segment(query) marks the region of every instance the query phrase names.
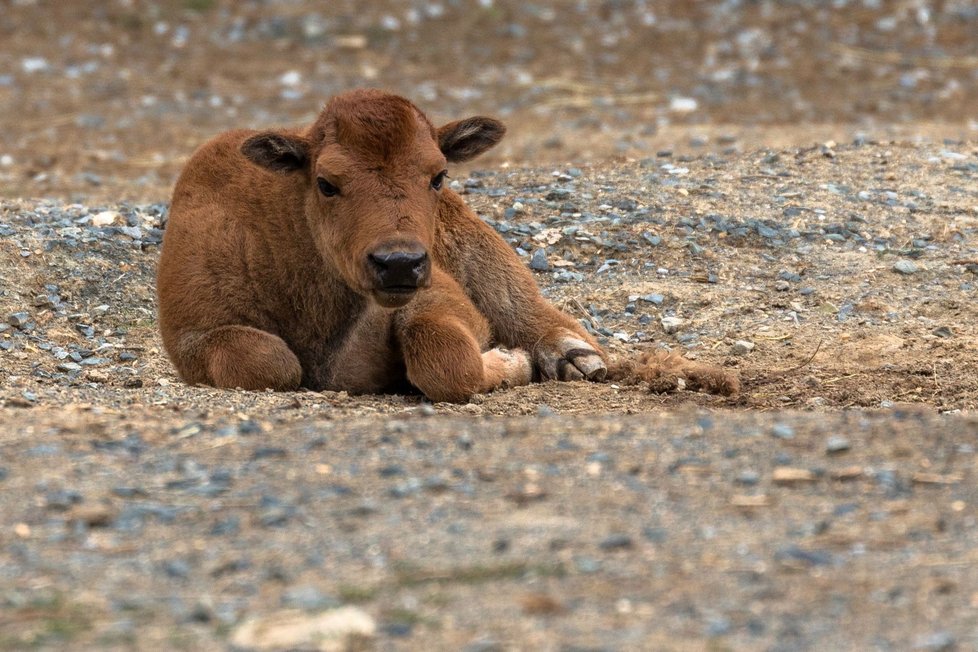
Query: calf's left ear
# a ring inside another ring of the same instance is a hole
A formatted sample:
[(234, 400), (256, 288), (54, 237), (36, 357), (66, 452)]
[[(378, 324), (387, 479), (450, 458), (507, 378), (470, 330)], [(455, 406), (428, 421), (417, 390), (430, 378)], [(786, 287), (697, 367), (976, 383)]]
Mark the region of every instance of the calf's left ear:
[(504, 136), (506, 129), (502, 122), (488, 117), (477, 116), (449, 123), (437, 129), (437, 136), (440, 149), (449, 162), (462, 162), (474, 158), (495, 146)]
[(306, 168), (309, 160), (309, 144), (307, 140), (299, 136), (278, 132), (267, 131), (259, 133), (247, 139), (240, 148), (242, 153), (250, 160), (256, 164), (267, 169), (278, 172), (289, 172)]

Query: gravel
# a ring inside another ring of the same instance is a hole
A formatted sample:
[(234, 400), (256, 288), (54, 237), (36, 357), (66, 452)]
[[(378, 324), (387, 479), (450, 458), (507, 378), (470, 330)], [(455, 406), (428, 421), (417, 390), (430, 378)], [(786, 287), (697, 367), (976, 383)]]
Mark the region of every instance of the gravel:
[[(665, 169), (659, 157), (592, 167), (476, 170), (458, 186), (481, 217), (527, 258), (542, 252), (552, 269), (535, 273), (543, 291), (618, 353), (668, 344), (699, 360), (740, 371), (745, 390), (731, 400), (689, 391), (650, 394), (647, 386), (540, 384), (474, 398), (467, 406), (432, 405), (415, 396), (357, 397), (340, 392), (271, 394), (186, 387), (173, 374), (156, 335), (153, 281), (166, 205), (7, 200), (0, 203), (0, 419), (0, 515), (3, 620), (0, 635), (20, 646), (98, 647), (122, 639), (162, 650), (184, 635), (188, 647), (222, 647), (246, 623), (296, 610), (305, 618), (352, 606), (373, 619), (377, 645), (459, 649), (489, 638), (506, 646), (533, 630), (551, 647), (585, 644), (621, 650), (658, 637), (740, 649), (898, 647), (947, 632), (953, 645), (974, 647), (973, 615), (966, 606), (978, 583), (967, 557), (975, 536), (972, 461), (977, 390), (972, 367), (975, 238), (973, 172), (939, 154), (951, 145), (861, 144), (815, 148), (690, 157)], [(920, 619), (906, 588), (923, 591), (938, 617)], [(921, 269), (908, 282), (890, 271), (898, 260), (913, 260)], [(93, 218), (109, 211), (120, 222), (98, 227)], [(731, 353), (740, 341), (755, 344), (748, 356)], [(561, 606), (546, 616), (525, 604)], [(522, 213), (506, 216), (518, 196)]]
[[(382, 425), (371, 419), (297, 418), (281, 411), (270, 420), (277, 445), (288, 454), (255, 461), (247, 446), (233, 446), (219, 428), (233, 413), (162, 415), (139, 407), (126, 420), (141, 425), (139, 454), (102, 446), (92, 433), (113, 438), (118, 415), (72, 410), (41, 422), (14, 417), (13, 433), (37, 428), (34, 437), (6, 440), (2, 455), (19, 460), (6, 477), (0, 503), (11, 538), (0, 558), (16, 582), (2, 596), (7, 612), (48, 627), (67, 622), (72, 640), (140, 613), (140, 643), (194, 627), (199, 641), (256, 641), (255, 619), (269, 625), (284, 617), (315, 620), (353, 607), (378, 625), (367, 637), (425, 647), (450, 635), (466, 644), (505, 631), (506, 614), (528, 624), (546, 612), (554, 636), (572, 642), (583, 630), (599, 634), (605, 645), (625, 644), (619, 629), (603, 630), (600, 623), (611, 617), (627, 622), (631, 636), (680, 635), (719, 638), (734, 647), (841, 644), (856, 635), (838, 623), (838, 605), (845, 605), (847, 622), (884, 623), (876, 617), (899, 607), (870, 596), (893, 595), (926, 576), (939, 583), (931, 597), (942, 614), (938, 625), (909, 617), (872, 627), (866, 638), (936, 649), (973, 641), (972, 615), (953, 606), (975, 577), (965, 563), (975, 525), (963, 507), (976, 497), (965, 457), (953, 453), (945, 443), (972, 441), (975, 423), (926, 413), (847, 415), (843, 413), (781, 415), (799, 443), (846, 426), (852, 444), (847, 460), (827, 463), (820, 450), (773, 438), (757, 438), (757, 414), (694, 411), (631, 416), (552, 416), (485, 421), (470, 446), (440, 445), (475, 427), (467, 416), (397, 417)], [(869, 470), (870, 460), (909, 433), (914, 444), (890, 469)], [(904, 482), (925, 461), (953, 479), (946, 482)], [(532, 483), (547, 489), (528, 502), (507, 498), (512, 486)], [(439, 480), (392, 500), (389, 489), (423, 476)], [(938, 560), (960, 569), (951, 583), (921, 568)], [(41, 487), (38, 482), (53, 467), (77, 487)], [(681, 582), (690, 601), (680, 609), (662, 591)], [(81, 610), (78, 596), (93, 591), (112, 599)], [(28, 467), (28, 446), (60, 445)], [(760, 613), (745, 614), (741, 607), (748, 593), (766, 605)], [(668, 622), (648, 620), (649, 608), (673, 613)], [(850, 580), (868, 570), (872, 594)], [(767, 602), (753, 594), (759, 586), (782, 597)], [(42, 573), (49, 579), (41, 586), (16, 581)], [(784, 446), (791, 449), (794, 467), (779, 466)], [(800, 601), (805, 595), (833, 595), (833, 601)], [(33, 509), (33, 496), (44, 497), (45, 511)], [(132, 582), (149, 572), (153, 582)]]

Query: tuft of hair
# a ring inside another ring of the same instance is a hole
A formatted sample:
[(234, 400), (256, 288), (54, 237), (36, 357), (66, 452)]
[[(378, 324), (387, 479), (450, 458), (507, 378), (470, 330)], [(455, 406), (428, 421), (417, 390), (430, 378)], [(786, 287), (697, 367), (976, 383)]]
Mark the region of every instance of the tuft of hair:
[(665, 393), (676, 391), (680, 386), (681, 379), (687, 389), (725, 396), (735, 396), (740, 390), (740, 382), (737, 375), (716, 366), (701, 363), (687, 359), (675, 352), (660, 350), (642, 352), (638, 357), (615, 358), (609, 368), (608, 380), (626, 384), (648, 383), (652, 392)]
[(322, 116), (333, 123), (338, 143), (357, 151), (381, 155), (385, 158), (392, 152), (409, 144), (416, 136), (419, 124), (426, 125), (434, 137), (434, 129), (420, 110), (407, 99), (378, 89), (364, 89), (341, 94), (331, 99), (324, 109)]

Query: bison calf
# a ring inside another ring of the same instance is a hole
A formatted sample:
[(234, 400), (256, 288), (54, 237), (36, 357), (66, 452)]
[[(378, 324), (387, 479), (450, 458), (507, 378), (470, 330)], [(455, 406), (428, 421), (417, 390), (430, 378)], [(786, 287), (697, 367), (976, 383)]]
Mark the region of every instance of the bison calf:
[[(464, 401), (475, 393), (528, 383), (532, 379), (603, 380), (608, 373), (608, 357), (580, 324), (544, 301), (531, 275), (509, 246), (446, 186), (447, 164), (470, 160), (497, 144), (506, 130), (498, 120), (476, 116), (436, 128), (409, 100), (374, 90), (356, 90), (333, 98), (312, 125), (302, 130), (232, 131), (210, 140), (193, 155), (175, 186), (158, 274), (160, 323), (165, 348), (184, 381), (230, 388), (292, 390), (301, 387), (371, 393), (415, 387), (435, 401)], [(698, 368), (678, 358), (663, 358), (637, 369), (632, 363), (622, 368), (634, 378), (658, 376), (664, 367), (695, 378)]]

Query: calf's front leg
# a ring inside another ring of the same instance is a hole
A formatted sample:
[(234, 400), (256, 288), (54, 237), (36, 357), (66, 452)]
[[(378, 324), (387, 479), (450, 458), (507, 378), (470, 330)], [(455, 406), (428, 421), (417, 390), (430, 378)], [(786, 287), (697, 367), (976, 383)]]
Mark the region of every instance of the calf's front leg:
[(492, 229), (472, 213), (456, 195), (446, 194), (439, 221), (444, 230), (439, 254), (461, 283), (473, 303), (488, 321), (494, 341), (507, 346), (526, 350), (530, 353), (537, 378), (541, 380), (603, 380), (607, 373), (607, 357), (594, 339), (575, 319), (554, 307), (542, 296), (533, 276), (509, 245)]
[(404, 360), (408, 380), (432, 401), (465, 402), (475, 393), (485, 393), (494, 389), (529, 384), (532, 372), (529, 356), (523, 351), (498, 348), (482, 351), (489, 339), (489, 328), (485, 319), (472, 304), (455, 281), (439, 270), (433, 272), (433, 284), (398, 314), (394, 325)]
[(302, 379), (302, 369), (298, 359), (283, 340), (274, 334), (248, 326), (238, 325), (227, 325), (204, 331), (192, 331), (181, 335), (172, 357), (181, 376), (187, 382), (193, 384), (200, 383), (222, 388), (240, 388), (250, 390), (272, 389), (279, 391), (297, 390)]

